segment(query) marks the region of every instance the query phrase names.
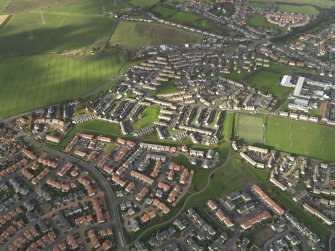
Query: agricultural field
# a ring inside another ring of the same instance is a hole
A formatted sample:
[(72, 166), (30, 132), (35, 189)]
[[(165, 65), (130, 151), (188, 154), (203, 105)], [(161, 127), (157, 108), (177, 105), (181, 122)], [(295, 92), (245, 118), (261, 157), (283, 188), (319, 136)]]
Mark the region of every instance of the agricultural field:
[(4, 28), (0, 30), (0, 57), (16, 56), (21, 55), (29, 55), (38, 53), (55, 52), (60, 52), (85, 48), (86, 47), (99, 46), (103, 45), (107, 42), (117, 23), (115, 19), (107, 17), (87, 16), (78, 16), (39, 12), (28, 12), (26, 13), (14, 14)]
[(236, 139), (240, 139), (247, 142), (258, 143), (264, 143), (264, 128), (265, 118), (262, 116), (253, 115), (241, 114), (236, 114), (235, 129), (236, 135), (235, 133)]
[(46, 55), (17, 57), (6, 59), (0, 59), (0, 118), (5, 117), (64, 100), (75, 98), (101, 86), (105, 81), (113, 78), (125, 63), (125, 60), (122, 54), (115, 54), (102, 57), (85, 56), (87, 57), (75, 57), (51, 55)]
[(160, 106), (158, 105), (152, 105), (144, 109), (138, 120), (132, 123), (131, 124), (134, 129), (140, 129), (153, 124), (156, 120), (159, 114), (160, 108)]
[(114, 43), (121, 44), (128, 48), (136, 48), (150, 45), (167, 44), (175, 45), (189, 43), (200, 42), (203, 38), (199, 35), (198, 35), (178, 29), (167, 26), (160, 24), (145, 23), (127, 22), (121, 21), (117, 26), (112, 36), (110, 41)]
[(331, 161), (335, 161), (335, 128), (311, 123), (276, 117), (268, 117), (266, 124), (266, 144), (282, 151), (295, 153), (307, 156)]
[(10, 4), (11, 0), (1, 0), (0, 3), (0, 14), (4, 12), (5, 8)]
[(187, 12), (180, 11), (174, 8), (174, 6), (166, 3), (158, 5), (151, 9), (155, 14), (165, 19), (171, 20), (171, 21), (186, 25), (192, 26), (193, 27), (198, 28), (212, 32), (220, 32), (220, 27), (216, 24), (209, 20), (205, 19), (202, 17), (196, 14)]

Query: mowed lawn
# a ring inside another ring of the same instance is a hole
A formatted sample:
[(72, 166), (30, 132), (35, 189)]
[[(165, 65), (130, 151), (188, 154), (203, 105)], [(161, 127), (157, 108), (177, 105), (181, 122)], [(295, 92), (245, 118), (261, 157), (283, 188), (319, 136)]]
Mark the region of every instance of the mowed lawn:
[(14, 14), (4, 28), (0, 29), (0, 57), (23, 55), (28, 55), (49, 52), (60, 52), (80, 49), (88, 47), (105, 45), (114, 30), (117, 23), (115, 19), (108, 17), (73, 15), (58, 14), (45, 12), (35, 12), (29, 12)]
[(137, 130), (153, 124), (156, 120), (159, 114), (160, 110), (160, 106), (158, 105), (152, 105), (148, 107), (144, 109), (144, 110), (137, 121), (131, 123), (131, 125), (133, 128), (133, 129)]
[[(330, 8), (335, 6), (335, 1), (329, 0), (276, 0), (273, 2), (280, 3), (286, 3), (300, 5), (298, 4), (305, 5), (310, 5), (319, 7), (324, 8)], [(256, 2), (268, 2), (268, 0), (253, 0)]]
[(267, 117), (266, 134), (266, 144), (282, 151), (295, 153), (307, 156), (331, 161), (335, 161), (335, 128), (306, 122), (299, 121), (278, 117)]
[(250, 84), (251, 85), (261, 90), (264, 90), (268, 92), (282, 100), (285, 99), (292, 90), (291, 88), (282, 87), (279, 83), (282, 77), (282, 74), (275, 72), (268, 71), (264, 70), (261, 70), (252, 75), (251, 76), (248, 80)]
[(242, 140), (246, 142), (259, 143), (263, 143), (264, 131), (263, 125), (265, 120), (263, 116), (254, 115), (242, 114), (242, 113), (236, 115), (235, 126), (236, 138)]
[(111, 42), (120, 44), (128, 48), (136, 48), (151, 45), (158, 45), (163, 44), (174, 45), (199, 42), (203, 39), (201, 36), (175, 28), (160, 24), (145, 23), (127, 22), (121, 21), (117, 26), (111, 38)]
[(120, 67), (126, 62), (121, 54), (111, 56), (99, 57), (88, 56), (86, 57), (75, 57), (51, 55), (32, 56), (18, 57), (0, 60), (0, 116), (1, 118), (27, 111), (32, 109), (41, 107), (52, 103), (77, 97), (86, 93), (91, 90), (100, 86), (105, 81), (113, 78), (118, 72)]

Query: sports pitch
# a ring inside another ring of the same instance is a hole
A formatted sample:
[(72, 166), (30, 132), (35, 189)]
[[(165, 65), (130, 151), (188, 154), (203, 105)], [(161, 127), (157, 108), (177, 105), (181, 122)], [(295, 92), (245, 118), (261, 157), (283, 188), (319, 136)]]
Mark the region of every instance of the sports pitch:
[(264, 143), (264, 127), (263, 127), (265, 120), (263, 116), (255, 116), (244, 114), (236, 114), (235, 127), (236, 137), (247, 142), (258, 143)]
[(266, 125), (264, 129), (263, 124), (263, 117), (250, 115), (238, 114), (237, 113), (235, 125), (235, 137), (238, 139), (242, 139), (248, 143), (262, 143), (277, 150), (298, 154), (305, 156), (331, 161), (335, 161), (335, 128), (318, 124), (294, 120), (286, 118), (271, 116), (265, 117)]
[(311, 123), (276, 117), (267, 117), (266, 134), (266, 144), (280, 150), (317, 158), (333, 161), (335, 161), (335, 128)]

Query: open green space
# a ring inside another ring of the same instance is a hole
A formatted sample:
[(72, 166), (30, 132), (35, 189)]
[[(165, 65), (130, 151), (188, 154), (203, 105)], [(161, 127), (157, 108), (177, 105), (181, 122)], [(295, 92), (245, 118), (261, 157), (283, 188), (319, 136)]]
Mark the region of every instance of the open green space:
[(298, 76), (303, 73), (308, 73), (306, 70), (296, 67), (285, 65), (270, 61), (270, 67), (266, 68), (264, 67), (258, 70), (249, 72), (247, 70), (243, 70), (239, 73), (234, 70), (229, 74), (223, 74), (223, 77), (239, 82), (250, 85), (263, 91), (270, 93), (278, 98), (280, 102), (284, 101), (292, 90), (291, 88), (280, 86), (280, 81), (283, 75), (287, 74), (289, 75)]
[(136, 130), (143, 128), (150, 125), (153, 125), (157, 118), (159, 114), (160, 110), (160, 106), (158, 105), (152, 105), (148, 107), (144, 109), (144, 110), (137, 121), (131, 123), (131, 126)]
[[(314, 6), (322, 8), (330, 8), (335, 6), (335, 1), (329, 0), (276, 0), (273, 2), (278, 3), (285, 3), (299, 5), (307, 5)], [(256, 2), (269, 2), (266, 0), (253, 0)]]
[(163, 3), (155, 6), (151, 9), (153, 13), (154, 13), (160, 17), (164, 18), (177, 23), (190, 26), (204, 30), (212, 32), (218, 32), (220, 31), (220, 27), (215, 23), (197, 14), (177, 10), (173, 4)]
[(251, 26), (267, 28), (278, 28), (279, 26), (272, 24), (268, 22), (263, 14), (251, 14), (247, 20), (247, 23)]
[(27, 13), (14, 14), (7, 24), (0, 31), (0, 57), (14, 56), (19, 55), (29, 55), (38, 53), (70, 51), (94, 46), (102, 46), (106, 44), (117, 23), (115, 19), (108, 17), (86, 16), (67, 15), (50, 13), (43, 13), (43, 18), (40, 12), (25, 12)]
[(112, 12), (126, 11), (130, 10), (135, 7), (140, 7), (144, 8), (149, 7), (159, 2), (159, 0), (93, 0), (45, 0), (43, 1), (39, 0), (12, 0), (11, 5), (7, 12), (14, 13), (28, 11), (32, 10), (41, 9), (48, 11), (68, 13), (77, 14), (82, 14), (103, 15)]
[(245, 5), (252, 7), (266, 9), (271, 9), (278, 10), (283, 12), (307, 14), (314, 15), (320, 14), (317, 8), (313, 6), (307, 5), (300, 5), (286, 4), (263, 2), (257, 2), (257, 0), (255, 1), (250, 1)]
[(94, 56), (76, 57), (53, 55), (49, 55), (29, 56), (0, 59), (0, 117), (5, 117), (27, 111), (60, 101), (75, 98), (88, 92), (102, 85), (106, 81), (113, 78), (125, 63), (123, 55), (118, 53), (101, 57)]
[(252, 75), (248, 80), (251, 85), (261, 90), (265, 90), (270, 93), (277, 97), (282, 98), (289, 96), (287, 95), (293, 90), (290, 88), (288, 88), (280, 86), (280, 81), (283, 75), (279, 73), (263, 70), (261, 70)]
[(311, 123), (282, 118), (280, 117), (267, 117), (266, 126), (266, 144), (282, 151), (295, 153), (307, 156), (331, 161), (335, 161), (335, 128), (327, 126)]
[(265, 120), (264, 116), (254, 115), (241, 114), (243, 113), (239, 114), (236, 114), (235, 127), (236, 135), (236, 139), (239, 139), (248, 142), (258, 143), (262, 143), (264, 135), (263, 134), (264, 129), (263, 127)]
[(168, 94), (178, 92), (178, 90), (175, 84), (171, 83), (167, 83), (169, 84), (166, 84), (160, 87), (158, 91), (157, 90), (157, 95), (164, 94)]
[(114, 43), (120, 44), (128, 48), (136, 48), (151, 45), (168, 44), (175, 45), (189, 43), (194, 43), (202, 41), (202, 37), (193, 33), (171, 27), (161, 24), (148, 23), (126, 22), (123, 21), (118, 24), (116, 29), (113, 34), (110, 41)]
[[(335, 128), (328, 126), (307, 122), (299, 121), (281, 117), (273, 116), (266, 116), (265, 137), (265, 145), (281, 151), (293, 153), (309, 157), (331, 161), (335, 161), (335, 141), (333, 140), (335, 137)], [(238, 114), (236, 116), (235, 135), (237, 139), (242, 139), (246, 142), (251, 143), (262, 143), (261, 138), (263, 134), (263, 118), (252, 115)]]
[(11, 3), (11, 0), (0, 0), (0, 14), (3, 13), (3, 12), (7, 6)]

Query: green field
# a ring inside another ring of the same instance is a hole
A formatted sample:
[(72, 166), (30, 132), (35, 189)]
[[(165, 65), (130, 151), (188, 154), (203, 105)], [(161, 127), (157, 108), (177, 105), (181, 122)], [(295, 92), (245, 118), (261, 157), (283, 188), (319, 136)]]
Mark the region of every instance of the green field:
[[(322, 8), (330, 8), (335, 6), (335, 1), (329, 0), (276, 0), (273, 2), (278, 3), (284, 3), (300, 5), (307, 5), (314, 6)], [(253, 0), (256, 2), (269, 2), (266, 0)]]
[(0, 59), (0, 117), (5, 117), (60, 101), (77, 97), (84, 94), (89, 91), (102, 85), (105, 81), (110, 79), (116, 75), (125, 61), (121, 54), (115, 54), (102, 57), (95, 57), (91, 56), (81, 57), (76, 57), (48, 55), (17, 57), (6, 59)]
[(287, 12), (289, 12), (315, 15), (319, 14), (319, 13), (318, 9), (313, 6), (307, 5), (302, 5), (282, 4), (276, 3), (260, 2), (250, 1), (245, 5), (252, 7), (266, 9), (276, 9), (280, 11)]
[(178, 90), (175, 84), (171, 83), (167, 83), (169, 84), (166, 84), (159, 88), (158, 93), (157, 91), (157, 95), (164, 94), (166, 94), (178, 92)]
[(202, 37), (193, 33), (160, 24), (147, 23), (125, 22), (121, 21), (118, 25), (115, 31), (112, 36), (110, 41), (114, 43), (120, 44), (128, 48), (136, 48), (151, 45), (169, 44), (174, 45), (189, 43), (197, 43), (202, 41)]
[(269, 23), (266, 19), (264, 15), (260, 14), (253, 14), (248, 18), (247, 23), (251, 26), (257, 27), (270, 28), (279, 28), (279, 26)]
[(220, 32), (220, 27), (216, 24), (210, 20), (206, 19), (199, 15), (193, 13), (180, 11), (174, 8), (173, 4), (165, 3), (161, 4), (159, 4), (153, 8), (152, 9), (153, 12), (157, 15), (165, 19), (171, 20), (171, 21), (182, 24), (205, 30), (212, 32)]
[(38, 53), (70, 51), (87, 47), (105, 45), (107, 42), (117, 23), (116, 19), (105, 17), (68, 15), (49, 13), (43, 13), (43, 20), (40, 12), (25, 12), (27, 13), (14, 14), (4, 28), (0, 30), (0, 57), (23, 55), (29, 55)]
[(0, 0), (0, 13), (4, 13), (3, 12), (8, 5), (10, 4), (11, 0)]
[(272, 94), (277, 97), (283, 99), (283, 98), (288, 96), (288, 94), (293, 90), (290, 88), (286, 88), (279, 85), (282, 74), (274, 72), (267, 71), (265, 70), (261, 70), (252, 75), (250, 78), (248, 78), (250, 85), (257, 88), (261, 90), (264, 90)]
[(242, 139), (247, 142), (252, 143), (262, 143), (262, 137), (265, 137), (265, 145), (272, 147), (277, 150), (330, 161), (335, 161), (335, 128), (318, 124), (300, 121), (274, 116), (266, 117), (265, 135), (264, 136), (262, 122), (264, 118), (255, 116), (238, 114), (236, 117), (235, 130), (235, 135), (238, 139)]
[(158, 0), (94, 0), (43, 0), (45, 1), (37, 0), (12, 0), (12, 4), (8, 10), (8, 12), (13, 13), (28, 11), (37, 9), (41, 9), (49, 11), (67, 13), (93, 14), (96, 15), (106, 14), (110, 12), (128, 11), (135, 7), (143, 7), (143, 8), (151, 6), (160, 1)]
[(267, 117), (266, 134), (266, 144), (282, 151), (289, 152), (326, 160), (335, 161), (335, 128), (316, 124), (298, 121), (277, 117)]
[(264, 140), (264, 130), (263, 126), (265, 121), (263, 116), (251, 115), (241, 114), (237, 114), (236, 116), (235, 127), (236, 135), (237, 139), (240, 139), (247, 142), (258, 143), (262, 143)]
[(153, 124), (156, 120), (159, 114), (160, 108), (160, 106), (158, 105), (151, 105), (144, 110), (137, 121), (131, 123), (133, 129), (137, 130)]

